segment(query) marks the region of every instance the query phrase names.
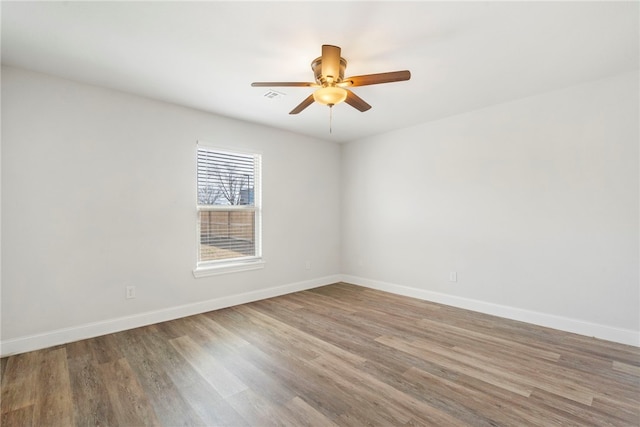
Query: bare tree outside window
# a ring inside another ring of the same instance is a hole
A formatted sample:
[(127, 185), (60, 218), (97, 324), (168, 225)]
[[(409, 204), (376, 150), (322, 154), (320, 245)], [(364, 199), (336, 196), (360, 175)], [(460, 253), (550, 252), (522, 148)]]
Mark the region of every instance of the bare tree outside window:
[(212, 185), (206, 185), (198, 188), (198, 203), (202, 205), (215, 205), (220, 198), (221, 197), (221, 193), (217, 187)]
[(234, 165), (225, 165), (218, 168), (214, 173), (218, 179), (219, 189), (223, 197), (228, 201), (230, 205), (240, 205), (242, 200), (242, 191), (245, 185), (248, 185), (247, 179), (248, 175), (239, 174), (234, 171), (238, 168)]

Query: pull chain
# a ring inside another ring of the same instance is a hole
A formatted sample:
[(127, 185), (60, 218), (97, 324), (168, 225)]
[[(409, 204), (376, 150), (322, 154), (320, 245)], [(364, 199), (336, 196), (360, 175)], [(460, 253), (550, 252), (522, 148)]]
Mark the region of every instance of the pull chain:
[(331, 104), (329, 105), (330, 111), (330, 133), (332, 133), (332, 109), (333, 105)]

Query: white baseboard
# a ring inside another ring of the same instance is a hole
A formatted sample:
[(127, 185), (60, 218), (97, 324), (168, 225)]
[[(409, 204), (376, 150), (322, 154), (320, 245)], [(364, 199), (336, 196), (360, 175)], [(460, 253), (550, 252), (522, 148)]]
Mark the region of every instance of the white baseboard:
[(640, 333), (636, 331), (612, 327), (559, 316), (485, 302), (349, 275), (334, 275), (235, 295), (234, 295), (137, 314), (98, 322), (0, 341), (0, 356), (3, 357), (117, 332), (246, 303), (331, 284), (341, 281), (388, 292), (443, 304), (551, 328), (629, 345), (640, 347)]
[(431, 291), (368, 279), (349, 275), (342, 275), (342, 281), (348, 283), (397, 294), (429, 301), (514, 320), (520, 321), (564, 331), (624, 344), (640, 347), (640, 332), (632, 330), (617, 328), (549, 314), (475, 300)]
[(3, 357), (76, 341), (175, 319), (277, 296), (335, 283), (341, 281), (341, 276), (335, 275), (274, 287), (188, 304), (97, 322), (26, 336), (0, 341), (0, 356)]

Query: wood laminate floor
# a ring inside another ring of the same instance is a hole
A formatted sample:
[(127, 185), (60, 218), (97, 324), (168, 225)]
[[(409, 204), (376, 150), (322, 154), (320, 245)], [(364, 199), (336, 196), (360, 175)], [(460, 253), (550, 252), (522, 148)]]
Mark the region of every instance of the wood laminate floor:
[(310, 290), (2, 359), (2, 426), (145, 426), (149, 425), (264, 426), (368, 426), (458, 426), (531, 426), (638, 426), (640, 422), (640, 349), (634, 348), (341, 283)]

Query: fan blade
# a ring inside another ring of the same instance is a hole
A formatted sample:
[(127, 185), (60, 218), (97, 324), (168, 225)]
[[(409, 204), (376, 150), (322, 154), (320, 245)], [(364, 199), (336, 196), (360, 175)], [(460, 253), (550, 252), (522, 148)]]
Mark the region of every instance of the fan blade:
[(361, 86), (403, 81), (409, 80), (411, 76), (410, 71), (406, 70), (398, 71), (365, 75), (349, 77), (344, 79), (340, 86), (346, 83), (347, 86)]
[(322, 45), (322, 61), (321, 65), (322, 69), (322, 75), (326, 78), (332, 78), (333, 81), (335, 81), (339, 78), (340, 74), (340, 62), (341, 48), (336, 46), (328, 45)]
[(289, 113), (290, 114), (298, 114), (314, 102), (314, 98), (312, 93)]
[(345, 102), (358, 110), (362, 112), (369, 110), (371, 106), (361, 98), (351, 91), (347, 89), (345, 89), (347, 92), (347, 97)]
[(255, 82), (251, 83), (251, 87), (314, 87), (319, 86), (315, 83), (309, 82)]

